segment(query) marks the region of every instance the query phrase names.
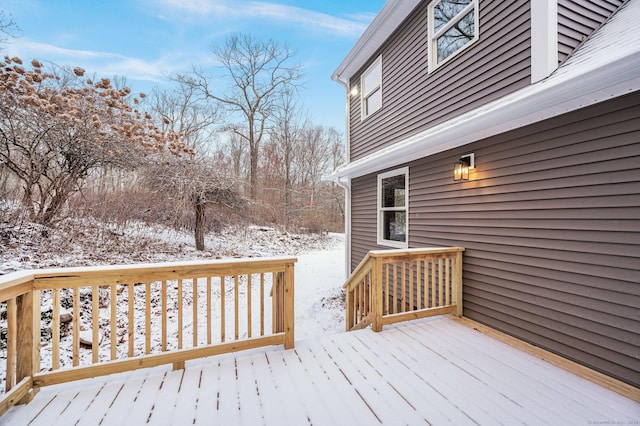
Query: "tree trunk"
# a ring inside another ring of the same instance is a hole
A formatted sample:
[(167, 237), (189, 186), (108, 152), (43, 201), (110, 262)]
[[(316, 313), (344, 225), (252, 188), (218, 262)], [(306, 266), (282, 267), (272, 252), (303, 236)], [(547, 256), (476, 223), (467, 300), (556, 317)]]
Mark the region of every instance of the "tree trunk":
[(250, 149), (250, 200), (256, 200), (257, 189), (258, 179), (258, 163), (259, 151), (256, 143)]
[(254, 201), (256, 200), (257, 188), (257, 172), (258, 166), (259, 146), (259, 142), (256, 138), (254, 124), (254, 116), (253, 114), (248, 117), (249, 121), (249, 136), (248, 141), (249, 145), (250, 167), (250, 199)]
[(204, 236), (205, 220), (205, 216), (206, 204), (198, 200), (195, 204), (195, 227), (194, 231), (195, 241), (196, 250), (201, 251), (205, 250)]

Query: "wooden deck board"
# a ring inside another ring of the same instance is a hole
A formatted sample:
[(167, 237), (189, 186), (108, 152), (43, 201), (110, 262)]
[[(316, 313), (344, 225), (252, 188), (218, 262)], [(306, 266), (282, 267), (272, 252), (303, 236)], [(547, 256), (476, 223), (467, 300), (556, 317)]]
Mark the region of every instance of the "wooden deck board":
[(325, 340), (317, 342), (317, 345), (309, 346), (327, 378), (332, 385), (330, 389), (325, 391), (325, 396), (329, 399), (326, 403), (329, 405), (339, 405), (344, 404), (354, 424), (374, 424), (378, 420), (360, 397), (354, 398), (357, 395), (354, 388), (347, 380), (341, 368), (331, 356), (329, 349), (335, 344), (330, 338)]
[[(449, 360), (433, 350), (425, 342), (414, 339), (410, 334), (401, 333), (394, 337), (394, 341), (384, 345), (385, 349), (390, 350), (420, 378), (425, 385), (433, 388), (449, 403), (463, 415), (457, 420), (464, 424), (472, 421), (482, 424), (494, 424), (498, 423), (499, 412), (492, 411), (482, 399), (484, 389), (479, 389), (468, 373), (453, 366)], [(493, 400), (489, 404), (496, 404)]]
[[(259, 375), (254, 368), (252, 357), (237, 357), (234, 367), (236, 373), (238, 409), (238, 414), (242, 424), (253, 425), (257, 425), (264, 424), (264, 403), (262, 397), (264, 394), (259, 390), (262, 386), (261, 379), (258, 383)], [(265, 368), (264, 364), (259, 364), (258, 369), (261, 370)], [(224, 387), (220, 390), (224, 392)]]
[[(533, 417), (539, 413), (541, 407), (550, 416), (582, 416), (586, 414), (598, 419), (598, 413), (591, 411), (591, 407), (584, 407), (585, 396), (583, 392), (584, 388), (574, 390), (566, 384), (577, 382), (579, 378), (574, 375), (528, 355), (519, 350), (501, 342), (498, 348), (493, 341), (488, 344), (480, 333), (468, 328), (462, 329), (449, 327), (447, 323), (432, 329), (433, 336), (444, 341), (442, 351), (447, 351), (446, 347), (452, 345), (454, 341), (456, 345), (470, 344), (477, 350), (471, 355), (459, 354), (453, 362), (463, 365), (467, 368), (475, 368), (481, 377), (499, 387)], [(557, 397), (572, 402), (561, 407), (556, 404)], [(593, 385), (584, 379), (585, 384)], [(492, 374), (498, 370), (500, 375)], [(526, 383), (526, 387), (521, 386)]]
[[(45, 425), (49, 426), (69, 424), (70, 419), (81, 417), (89, 403), (98, 395), (104, 383), (104, 381), (99, 385), (89, 390), (85, 391), (81, 383), (71, 383), (65, 390), (65, 392), (55, 394), (55, 398), (51, 398), (51, 401), (40, 411), (34, 413), (34, 425)], [(44, 389), (41, 391), (55, 391), (52, 389)], [(67, 424), (63, 421), (67, 418)]]
[[(171, 425), (180, 424), (193, 424), (198, 406), (198, 399), (200, 387), (201, 369), (189, 369), (182, 370), (182, 375), (178, 391), (174, 396), (174, 408), (171, 414), (163, 418), (171, 419), (167, 424)], [(170, 395), (171, 391), (165, 391)]]
[(314, 419), (323, 418), (328, 419), (332, 417), (320, 401), (320, 389), (325, 389), (325, 387), (318, 384), (316, 378), (308, 373), (302, 366), (301, 360), (296, 351), (285, 351), (283, 359), (283, 365), (292, 382), (296, 397), (303, 401), (302, 407), (306, 415), (308, 424), (315, 424)]
[[(535, 404), (533, 410), (541, 407), (556, 408), (557, 416), (565, 416), (569, 414), (599, 418), (603, 416), (628, 413), (628, 403), (624, 403), (615, 392), (602, 392), (602, 387), (584, 378), (578, 376), (501, 342), (498, 348), (495, 341), (467, 327), (462, 328), (450, 327), (456, 323), (442, 322), (440, 327), (431, 331), (440, 334), (449, 339), (457, 339), (478, 349), (485, 356), (479, 362), (474, 358), (468, 359), (469, 363), (476, 363), (479, 368), (484, 368), (489, 374), (493, 371), (500, 371), (501, 375), (494, 375), (492, 379), (498, 383), (511, 373), (516, 379), (511, 381), (509, 389), (512, 395), (517, 395), (522, 403)], [(560, 409), (553, 403), (559, 399), (567, 401), (567, 406)], [(526, 389), (519, 384), (523, 381), (529, 385)]]
[(200, 425), (205, 424), (220, 424), (219, 414), (217, 405), (218, 401), (218, 392), (220, 389), (220, 385), (218, 381), (219, 374), (218, 373), (220, 366), (218, 363), (212, 363), (207, 365), (203, 365), (201, 370), (200, 385), (200, 390), (198, 394), (198, 405), (195, 413), (194, 424)]
[(157, 387), (153, 389), (149, 389), (150, 392), (156, 392), (153, 405), (148, 417), (148, 421), (158, 424), (169, 424), (169, 421), (172, 419), (175, 408), (175, 403), (182, 380), (183, 376), (182, 371), (164, 371), (162, 375), (160, 382)]
[[(474, 405), (481, 409), (474, 411), (472, 417), (477, 420), (515, 424), (520, 423), (520, 419), (511, 413), (527, 410), (514, 395), (514, 391), (522, 390), (521, 382), (522, 376), (509, 377), (512, 371), (507, 364), (497, 364), (492, 367), (501, 372), (499, 378), (483, 370), (485, 363), (493, 359), (483, 359), (483, 352), (474, 346), (464, 346), (460, 344), (464, 340), (458, 340), (457, 336), (439, 335), (439, 327), (433, 327), (429, 335), (430, 339), (422, 343), (443, 358), (448, 363), (459, 371), (461, 375), (456, 375), (463, 384), (454, 387), (453, 391), (455, 395), (455, 388), (462, 386), (466, 389), (466, 397), (474, 400)], [(415, 340), (423, 334), (419, 330), (404, 330)], [(538, 423), (537, 410), (529, 411), (531, 420)], [(489, 400), (484, 400), (484, 395), (492, 395)], [(494, 395), (494, 389), (501, 389), (498, 393)], [(528, 393), (528, 388), (523, 390)]]
[(296, 342), (295, 349), (287, 351), (280, 347), (263, 348), (189, 362), (185, 370), (171, 371), (168, 366), (43, 388), (31, 404), (13, 408), (0, 419), (0, 425), (100, 424), (105, 425), (145, 424), (160, 425), (193, 424), (300, 425), (451, 424), (594, 424), (608, 421), (623, 424), (640, 420), (640, 404), (446, 317), (437, 317), (388, 326), (380, 333), (364, 330)]
[(283, 351), (267, 354), (270, 370), (277, 385), (276, 391), (282, 402), (282, 408), (281, 415), (287, 424), (297, 424), (301, 425), (310, 424), (309, 417), (309, 405), (315, 403), (312, 399), (308, 400), (309, 396), (305, 394), (302, 381), (302, 377), (292, 377), (287, 362), (287, 354)]
[(346, 373), (362, 397), (368, 404), (383, 424), (425, 424), (425, 418), (417, 410), (415, 405), (409, 403), (407, 399), (391, 384), (387, 377), (397, 374), (393, 369), (389, 369), (382, 358), (377, 358), (368, 347), (364, 345), (357, 339), (349, 339), (348, 342), (335, 342), (336, 353), (335, 357), (337, 362), (345, 368)]
[[(300, 360), (299, 368), (303, 368), (310, 379), (312, 384), (316, 391), (316, 405), (320, 413), (311, 417), (312, 422), (317, 423), (315, 419), (325, 419), (329, 422), (335, 424), (342, 422), (349, 424), (356, 424), (358, 419), (354, 417), (351, 408), (342, 397), (336, 397), (344, 387), (338, 385), (328, 374), (326, 368), (320, 362), (320, 358), (316, 355), (316, 351), (324, 352), (324, 348), (308, 347), (294, 349)], [(292, 371), (292, 374), (296, 375), (296, 371)]]
[(121, 426), (127, 424), (144, 424), (148, 419), (155, 399), (154, 396), (159, 388), (164, 378), (164, 372), (150, 371), (146, 375), (139, 377), (135, 377), (132, 381), (126, 380), (125, 385), (112, 402), (111, 408), (106, 415), (102, 424), (107, 425)]
[(123, 384), (115, 382), (110, 382), (106, 381), (100, 389), (92, 403), (88, 406), (86, 408), (77, 419), (78, 424), (86, 424), (83, 419), (89, 419), (93, 422), (95, 419), (95, 424), (99, 424), (108, 412), (112, 401), (122, 388)]
[[(459, 350), (455, 351), (445, 349), (441, 346), (457, 346), (464, 341), (471, 342), (472, 337), (465, 333), (464, 336), (449, 336), (447, 332), (441, 335), (441, 329), (433, 330), (434, 341), (433, 345), (437, 346), (440, 342), (438, 350), (442, 350), (454, 364), (467, 371), (474, 371), (474, 376), (493, 387), (502, 389), (500, 393), (504, 398), (510, 401), (522, 410), (530, 413), (530, 418), (537, 423), (543, 421), (538, 416), (538, 405), (547, 406), (549, 414), (560, 416), (567, 414), (566, 409), (558, 411), (548, 390), (547, 386), (540, 386), (533, 381), (529, 381), (530, 377), (523, 377), (523, 370), (513, 355), (512, 349), (506, 345), (500, 349), (501, 353), (499, 359), (484, 350), (482, 346), (474, 346), (474, 351)], [(522, 386), (523, 380), (527, 380), (529, 384), (526, 388)], [(491, 371), (500, 371), (501, 375), (493, 375)]]
[[(402, 359), (403, 353), (396, 353), (397, 347), (392, 346), (385, 349), (384, 353), (380, 353), (380, 349), (370, 348), (375, 356), (384, 360), (387, 364), (387, 369), (383, 371), (383, 375), (396, 375), (398, 380), (394, 380), (394, 388), (398, 390), (401, 394), (412, 406), (420, 409), (431, 424), (463, 424), (469, 420), (456, 406), (416, 373), (408, 361)], [(366, 345), (362, 338), (366, 336), (357, 336), (361, 342)], [(398, 362), (402, 369), (397, 368)]]

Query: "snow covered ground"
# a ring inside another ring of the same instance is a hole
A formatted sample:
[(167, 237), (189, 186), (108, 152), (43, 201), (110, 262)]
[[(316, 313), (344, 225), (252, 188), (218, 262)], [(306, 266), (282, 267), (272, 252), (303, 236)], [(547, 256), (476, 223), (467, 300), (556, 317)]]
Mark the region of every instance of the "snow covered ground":
[[(298, 260), (295, 266), (295, 338), (300, 340), (343, 331), (345, 310), (342, 286), (344, 282), (344, 236), (340, 234), (292, 234), (271, 228), (254, 226), (229, 228), (218, 234), (210, 235), (207, 241), (208, 251), (198, 252), (193, 248), (192, 238), (188, 234), (156, 226), (135, 225), (124, 231), (117, 228), (105, 231), (104, 225), (87, 222), (80, 232), (77, 223), (53, 229), (27, 223), (16, 225), (0, 224), (0, 236), (4, 242), (0, 247), (0, 275), (17, 270), (51, 267), (159, 262), (234, 257), (296, 256)], [(51, 294), (42, 293), (43, 330), (50, 329)], [(71, 358), (71, 336), (67, 335), (61, 338), (61, 366), (69, 365)], [(50, 368), (51, 345), (49, 341), (43, 341), (41, 368)], [(137, 315), (144, 315), (144, 297), (136, 297), (136, 328), (142, 327), (144, 323)], [(91, 350), (81, 350), (81, 364), (89, 364)], [(100, 359), (108, 360), (108, 348), (101, 345)], [(127, 324), (118, 322), (119, 333), (126, 333)], [(83, 305), (90, 305), (90, 291), (83, 300)], [(101, 322), (108, 321), (108, 315), (101, 315)], [(6, 320), (0, 319), (0, 327), (6, 327)], [(188, 319), (184, 324), (187, 330), (192, 326)], [(184, 318), (191, 318), (190, 313), (184, 312)], [(7, 355), (0, 349), (0, 359)], [(136, 344), (143, 345), (142, 339), (137, 339)], [(126, 311), (126, 304), (117, 310)], [(82, 321), (81, 328), (90, 326)], [(80, 314), (85, 319), (91, 316)], [(5, 370), (3, 361), (0, 370)], [(153, 335), (160, 333), (155, 329)], [(141, 345), (137, 352), (143, 351)]]
[(297, 340), (343, 331), (345, 326), (345, 309), (344, 294), (342, 288), (345, 280), (344, 247), (342, 235), (333, 237), (337, 243), (332, 247), (322, 250), (305, 253), (299, 256), (295, 268), (295, 335)]

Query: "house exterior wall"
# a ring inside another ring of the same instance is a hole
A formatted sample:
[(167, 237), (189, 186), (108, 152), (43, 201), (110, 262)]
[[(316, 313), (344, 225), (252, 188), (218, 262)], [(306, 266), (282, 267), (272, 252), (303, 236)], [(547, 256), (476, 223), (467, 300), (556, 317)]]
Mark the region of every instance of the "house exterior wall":
[[(361, 75), (381, 54), (383, 63), (383, 109), (362, 120), (360, 96), (351, 96), (349, 108), (350, 136), (352, 142), (349, 148), (351, 162), (373, 152), (426, 129), (528, 85), (531, 77), (530, 49), (531, 45), (530, 2), (522, 0), (498, 1), (480, 0), (480, 39), (475, 44), (441, 68), (429, 73), (427, 68), (428, 60), (428, 1), (422, 2), (376, 54), (351, 80), (351, 84), (359, 84)], [(580, 43), (611, 16), (625, 0), (558, 0), (558, 59), (561, 63), (578, 47)]]
[(624, 2), (624, 0), (558, 0), (558, 57), (560, 64), (581, 44), (583, 40), (604, 23)]
[(350, 161), (356, 160), (375, 151), (467, 111), (530, 84), (530, 45), (529, 2), (521, 0), (499, 1), (480, 0), (479, 4), (480, 22), (480, 39), (472, 46), (432, 73), (428, 73), (428, 42), (427, 13), (429, 1), (422, 2), (391, 37), (380, 50), (351, 80), (352, 84), (360, 82), (360, 76), (378, 56), (382, 55), (382, 74), (383, 108), (365, 119), (361, 119), (360, 96), (352, 96), (350, 100)]
[[(462, 246), (466, 248), (463, 271), (464, 295), (464, 315), (632, 384), (640, 387), (640, 216), (640, 92), (632, 94), (409, 163), (409, 247)], [(376, 244), (376, 178), (378, 172), (352, 180), (352, 268), (356, 267), (367, 251), (378, 248)], [(462, 154), (475, 152), (477, 167), (469, 182), (453, 182), (452, 165)]]

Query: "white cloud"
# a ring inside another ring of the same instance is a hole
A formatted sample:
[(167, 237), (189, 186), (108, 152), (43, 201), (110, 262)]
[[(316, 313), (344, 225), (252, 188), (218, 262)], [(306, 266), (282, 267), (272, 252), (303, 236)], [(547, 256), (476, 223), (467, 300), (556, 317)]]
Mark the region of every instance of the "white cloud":
[(13, 43), (7, 46), (7, 53), (11, 56), (18, 56), (25, 60), (36, 58), (42, 61), (48, 61), (63, 66), (79, 66), (86, 69), (90, 73), (94, 73), (101, 77), (122, 76), (128, 79), (152, 82), (160, 82), (166, 80), (165, 74), (178, 71), (176, 63), (183, 66), (184, 62), (176, 61), (175, 56), (165, 56), (153, 61), (148, 61), (119, 54), (97, 51), (66, 49), (54, 45), (32, 41), (25, 39), (18, 39)]
[(157, 7), (165, 8), (176, 11), (198, 14), (210, 14), (214, 13), (219, 14), (231, 12), (231, 8), (216, 0), (152, 0), (146, 2)]
[(299, 26), (349, 37), (357, 37), (363, 32), (367, 24), (361, 21), (349, 20), (297, 7), (264, 2), (251, 2), (247, 4), (245, 11), (254, 16), (266, 17), (285, 22), (292, 23)]
[(8, 46), (12, 55), (17, 54), (23, 56), (34, 57), (39, 58), (55, 56), (64, 57), (86, 58), (109, 57), (115, 57), (119, 55), (102, 52), (92, 51), (76, 50), (68, 49), (44, 43), (36, 42), (25, 39), (17, 39)]
[[(219, 18), (266, 18), (273, 22), (279, 22), (319, 32), (353, 38), (357, 37), (362, 34), (368, 24), (373, 18), (373, 14), (362, 14), (352, 15), (342, 18), (298, 7), (269, 2), (255, 1), (235, 1), (231, 3), (227, 0), (153, 0), (154, 8), (158, 8), (162, 11), (165, 18), (170, 17), (189, 18), (215, 15)], [(143, 0), (151, 4), (149, 0)]]

